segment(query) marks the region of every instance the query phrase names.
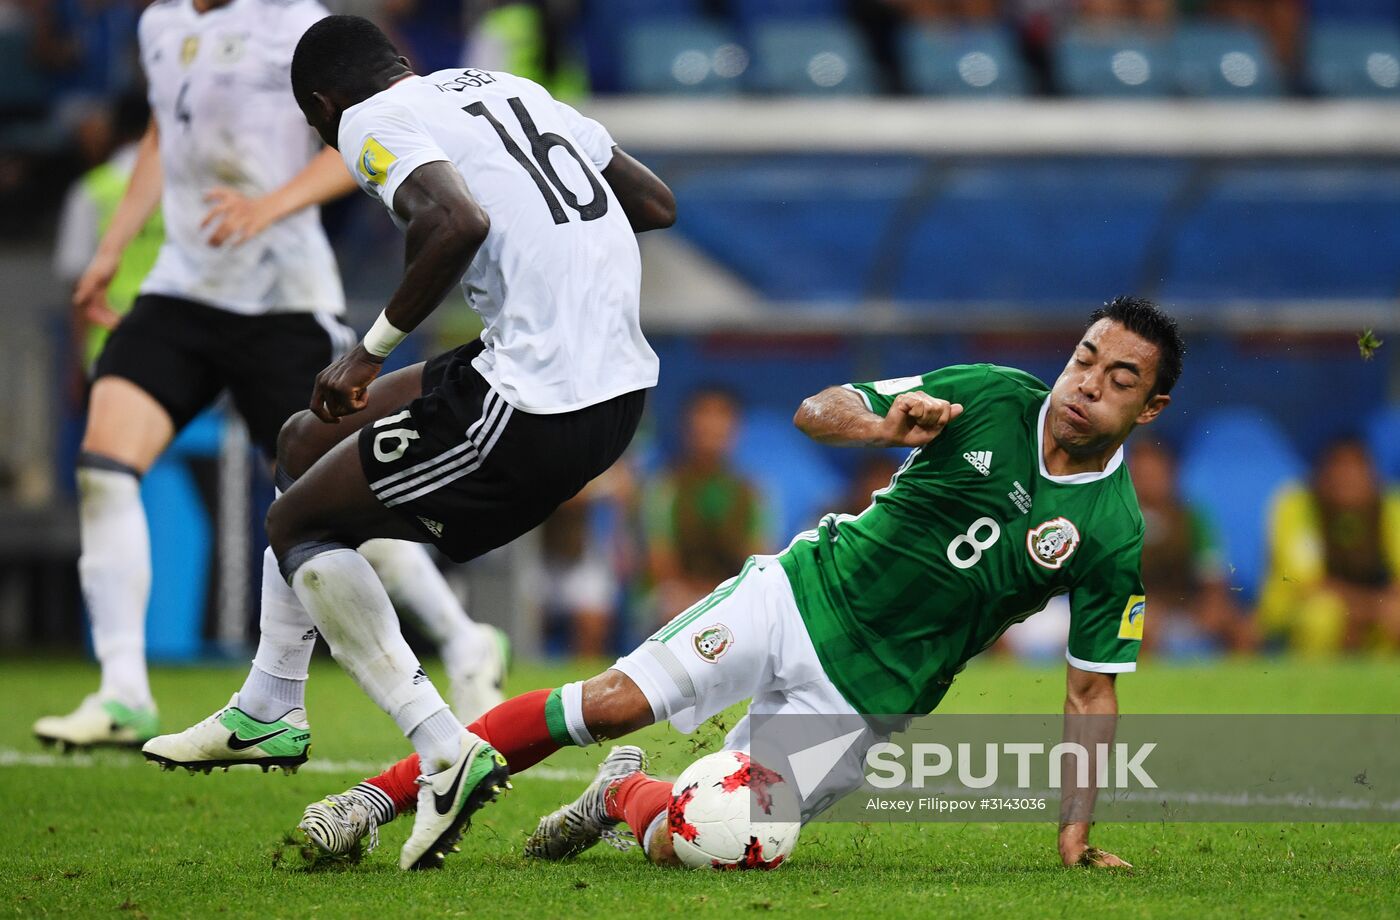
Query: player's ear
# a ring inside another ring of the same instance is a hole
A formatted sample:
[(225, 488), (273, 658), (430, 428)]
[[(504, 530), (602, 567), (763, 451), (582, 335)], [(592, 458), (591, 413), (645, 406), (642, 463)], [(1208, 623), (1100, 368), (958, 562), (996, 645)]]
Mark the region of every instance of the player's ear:
[(1157, 394), (1149, 399), (1144, 408), (1135, 420), (1135, 424), (1140, 425), (1151, 423), (1164, 410), (1171, 400), (1170, 396), (1165, 394)]
[(396, 58), (397, 62), (403, 66), (407, 70), (413, 70), (409, 59), (405, 56), (401, 55)]

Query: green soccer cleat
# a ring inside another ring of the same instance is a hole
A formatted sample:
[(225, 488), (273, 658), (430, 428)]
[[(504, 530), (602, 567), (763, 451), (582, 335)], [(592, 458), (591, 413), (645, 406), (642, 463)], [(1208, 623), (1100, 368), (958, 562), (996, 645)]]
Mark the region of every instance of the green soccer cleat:
[(463, 730), (460, 756), (450, 767), (437, 773), (421, 776), (417, 780), (419, 786), (417, 810), (413, 829), (400, 854), (400, 868), (405, 870), (440, 868), (470, 823), (471, 816), (510, 787), (506, 759), (483, 740)]
[(76, 710), (66, 715), (45, 717), (37, 720), (32, 729), (36, 738), (45, 745), (55, 745), (65, 751), (96, 747), (138, 747), (158, 733), (158, 716), (154, 706), (134, 708), (114, 700), (103, 700), (95, 693), (85, 698)]
[(183, 767), (191, 772), (202, 771), (207, 774), (217, 767), (227, 768), (238, 765), (256, 765), (265, 772), (274, 767), (291, 774), (308, 759), (311, 734), (304, 709), (294, 708), (270, 723), (255, 720), (237, 707), (236, 692), (227, 706), (183, 732), (153, 738), (143, 746), (142, 751), (146, 758), (167, 770)]

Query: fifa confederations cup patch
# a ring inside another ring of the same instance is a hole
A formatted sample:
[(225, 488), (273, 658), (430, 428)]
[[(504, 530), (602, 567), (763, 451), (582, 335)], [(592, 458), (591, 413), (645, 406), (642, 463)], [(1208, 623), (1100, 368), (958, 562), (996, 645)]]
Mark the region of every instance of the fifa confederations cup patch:
[(734, 643), (734, 637), (731, 630), (723, 624), (716, 624), (696, 632), (692, 637), (692, 647), (700, 658), (710, 663), (714, 663), (728, 651)]
[(383, 186), (385, 182), (388, 168), (397, 158), (375, 139), (371, 136), (366, 138), (360, 152), (358, 160), (358, 170), (363, 178), (374, 185)]
[(1075, 525), (1065, 517), (1056, 517), (1030, 529), (1027, 534), (1027, 548), (1032, 559), (1042, 567), (1059, 570), (1075, 551), (1080, 543), (1080, 535)]

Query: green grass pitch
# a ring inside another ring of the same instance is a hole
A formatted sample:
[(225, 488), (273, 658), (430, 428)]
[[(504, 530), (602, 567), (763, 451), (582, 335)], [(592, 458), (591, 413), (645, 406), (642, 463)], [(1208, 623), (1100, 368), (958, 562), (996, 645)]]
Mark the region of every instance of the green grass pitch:
[[(638, 855), (599, 846), (571, 864), (527, 864), (518, 851), (539, 815), (577, 794), (601, 749), (564, 751), (546, 763), (549, 772), (521, 774), (512, 793), (480, 814), (463, 847), (440, 873), (400, 873), (396, 853), (409, 828), (404, 819), (384, 829), (381, 848), (356, 867), (307, 873), (277, 842), (296, 824), (305, 803), (344, 787), (406, 751), (394, 728), (331, 662), (317, 662), (309, 691), (316, 769), (288, 777), (247, 769), (204, 776), (161, 772), (124, 753), (65, 758), (42, 751), (28, 734), (33, 718), (70, 708), (95, 682), (95, 670), (79, 661), (0, 661), (0, 817), (0, 914), (133, 917), (647, 917), (659, 915), (784, 915), (848, 917), (1196, 916), (1400, 916), (1400, 824), (1101, 824), (1093, 840), (1136, 864), (1134, 870), (1116, 873), (1061, 869), (1056, 862), (1053, 826), (1034, 824), (815, 825), (806, 830), (791, 862), (774, 873), (691, 873), (653, 869)], [(1259, 661), (1185, 667), (1152, 664), (1118, 682), (1124, 712), (1394, 712), (1400, 687), (1395, 662), (1357, 662), (1332, 665)], [(1033, 668), (995, 661), (975, 664), (959, 679), (942, 710), (956, 712), (1055, 712), (1062, 705), (1062, 667)], [(157, 668), (153, 682), (167, 730), (183, 727), (215, 710), (241, 682), (242, 667)], [(660, 726), (638, 736), (660, 772), (674, 774), (721, 735), (709, 725), (690, 738)], [(520, 668), (511, 678), (512, 691), (552, 685), (590, 673), (587, 667)]]

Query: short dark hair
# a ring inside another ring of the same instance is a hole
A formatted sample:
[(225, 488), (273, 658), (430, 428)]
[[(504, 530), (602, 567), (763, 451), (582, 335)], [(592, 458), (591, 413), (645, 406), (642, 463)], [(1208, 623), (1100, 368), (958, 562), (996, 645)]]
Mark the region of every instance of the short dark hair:
[(1115, 322), (1156, 346), (1159, 353), (1156, 377), (1149, 395), (1169, 394), (1180, 377), (1186, 348), (1175, 320), (1148, 299), (1129, 296), (1119, 296), (1093, 312), (1089, 320), (1090, 326), (1105, 318)]
[(380, 69), (393, 63), (400, 54), (385, 34), (369, 20), (359, 16), (331, 15), (316, 22), (303, 34), (296, 47), (291, 66), (292, 89), (298, 105), (305, 109), (314, 92), (333, 92), (352, 97), (367, 98), (378, 90), (373, 81)]

